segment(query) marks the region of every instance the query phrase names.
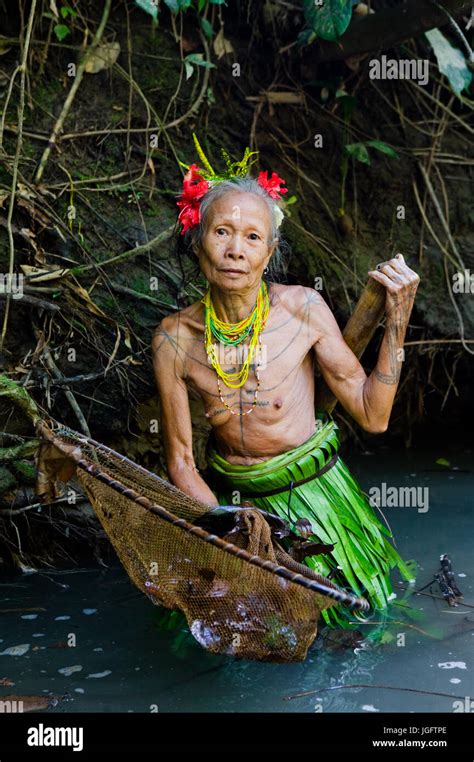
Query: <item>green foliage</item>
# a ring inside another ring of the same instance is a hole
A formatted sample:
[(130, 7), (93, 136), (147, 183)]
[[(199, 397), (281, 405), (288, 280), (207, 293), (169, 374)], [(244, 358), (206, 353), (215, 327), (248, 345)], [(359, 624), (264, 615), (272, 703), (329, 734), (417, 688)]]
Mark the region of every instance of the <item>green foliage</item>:
[(12, 489), (16, 486), (16, 480), (12, 473), (5, 467), (0, 466), (0, 495)]
[(19, 407), (32, 422), (34, 426), (42, 417), (36, 404), (25, 388), (15, 382), (6, 375), (0, 373), (0, 395), (5, 397)]
[[(60, 42), (66, 38), (71, 32), (70, 28), (65, 24), (54, 24), (53, 30), (57, 38)], [(66, 20), (70, 17), (74, 20), (78, 14), (74, 9), (67, 5), (63, 5), (59, 10), (61, 17)], [(56, 16), (49, 12), (46, 12), (42, 15), (55, 21)]]
[(72, 8), (66, 5), (60, 8), (60, 14), (65, 20), (69, 15), (73, 18), (77, 18), (77, 12)]
[(63, 24), (56, 24), (54, 27), (54, 32), (57, 38), (60, 42), (65, 39), (65, 38), (69, 33), (70, 35), (70, 28)]
[[(175, 16), (182, 12), (184, 12), (191, 8), (197, 10), (198, 16), (205, 9), (207, 2), (211, 5), (227, 5), (226, 0), (196, 0), (197, 4), (197, 9), (193, 4), (193, 0), (162, 0), (171, 13)], [(157, 22), (160, 5), (160, 0), (135, 0), (136, 5), (151, 16), (155, 22)], [(210, 40), (214, 34), (212, 26), (208, 20), (199, 16), (199, 22), (204, 33)], [(192, 75), (192, 70), (187, 75), (187, 79)]]
[(212, 38), (214, 34), (214, 31), (211, 24), (207, 19), (200, 17), (200, 24), (203, 32), (208, 39)]
[(153, 20), (156, 21), (158, 16), (158, 5), (156, 1), (152, 0), (135, 0), (137, 6), (143, 10), (147, 13), (152, 16)]
[(347, 124), (355, 108), (357, 102), (355, 97), (348, 95), (346, 91), (342, 89), (338, 89), (335, 94), (335, 97), (339, 99), (342, 104), (343, 108), (343, 117), (346, 124)]
[(345, 32), (350, 22), (352, 14), (352, 0), (304, 0), (304, 14), (311, 34), (328, 41), (335, 41)]
[(37, 471), (34, 465), (25, 460), (17, 460), (12, 463), (12, 467), (15, 474), (22, 482), (27, 484), (34, 485), (36, 480)]
[(472, 74), (468, 67), (465, 57), (459, 49), (453, 46), (440, 30), (435, 28), (425, 33), (425, 36), (428, 40), (435, 54), (440, 72), (447, 77), (454, 92), (459, 96), (462, 90), (468, 89), (472, 81)]
[[(248, 173), (249, 169), (258, 159), (249, 160), (253, 156), (259, 152), (252, 151), (247, 145), (242, 159), (238, 161), (232, 161), (227, 151), (221, 147), (221, 152), (226, 164), (226, 170), (219, 174), (214, 171), (201, 146), (195, 133), (193, 132), (193, 139), (200, 162), (200, 176), (208, 180), (225, 180), (233, 176), (244, 176)], [(188, 171), (188, 165), (180, 161), (180, 165)]]
[[(370, 166), (370, 159), (367, 147), (371, 147), (393, 158), (399, 159), (397, 152), (382, 141), (378, 140), (371, 140), (354, 143), (349, 143), (345, 142), (341, 158), (341, 184), (339, 214), (342, 217), (345, 213), (345, 187), (348, 168), (348, 159), (351, 157)], [(344, 131), (344, 141), (347, 141), (348, 135), (348, 126), (356, 105), (356, 98), (347, 94), (344, 89), (338, 89), (334, 95), (341, 102), (343, 109)]]
[(207, 68), (216, 68), (215, 64), (204, 59), (202, 53), (193, 53), (185, 56), (184, 62), (186, 73), (186, 79), (189, 79), (192, 75), (194, 71), (193, 64)]
[(398, 159), (399, 155), (391, 147), (379, 140), (371, 140), (344, 145), (344, 150), (346, 154), (365, 164), (370, 165), (370, 160), (367, 146), (370, 146), (391, 157)]
[(165, 4), (170, 10), (174, 14), (178, 14), (182, 10), (187, 10), (192, 4), (192, 0), (164, 0)]

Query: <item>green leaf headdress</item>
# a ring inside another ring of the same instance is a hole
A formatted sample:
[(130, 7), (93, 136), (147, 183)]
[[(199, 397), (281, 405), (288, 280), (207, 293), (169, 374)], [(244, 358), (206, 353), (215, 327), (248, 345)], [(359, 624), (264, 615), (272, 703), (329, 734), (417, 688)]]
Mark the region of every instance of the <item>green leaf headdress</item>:
[[(181, 235), (199, 223), (200, 219), (199, 211), (200, 201), (207, 191), (215, 184), (238, 177), (247, 177), (250, 168), (258, 159), (251, 160), (251, 156), (258, 155), (258, 151), (251, 151), (249, 147), (246, 147), (243, 158), (239, 161), (232, 161), (227, 151), (220, 149), (227, 167), (221, 174), (215, 172), (205, 154), (195, 134), (192, 133), (197, 152), (202, 166), (195, 164), (187, 165), (180, 161), (180, 165), (187, 170), (183, 180), (183, 189), (177, 205), (180, 209), (178, 220), (183, 226)], [(269, 179), (267, 171), (261, 171), (256, 180), (274, 200), (281, 200), (280, 194), (288, 193), (288, 189), (281, 186), (287, 182), (273, 172)], [(278, 226), (283, 218), (283, 213), (278, 205), (274, 205), (279, 217)], [(293, 196), (289, 202), (296, 200)]]

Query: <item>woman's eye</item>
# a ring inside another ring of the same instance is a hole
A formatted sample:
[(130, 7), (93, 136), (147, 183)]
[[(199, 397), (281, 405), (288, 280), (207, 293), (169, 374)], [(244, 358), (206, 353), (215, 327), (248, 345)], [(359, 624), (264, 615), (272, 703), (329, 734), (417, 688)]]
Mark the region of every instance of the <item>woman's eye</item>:
[(255, 240), (259, 239), (259, 236), (257, 234), (253, 233), (249, 235), (254, 236), (256, 237), (251, 240)]
[(219, 231), (223, 231), (225, 234), (225, 229), (221, 228), (218, 228), (216, 231), (219, 235)]

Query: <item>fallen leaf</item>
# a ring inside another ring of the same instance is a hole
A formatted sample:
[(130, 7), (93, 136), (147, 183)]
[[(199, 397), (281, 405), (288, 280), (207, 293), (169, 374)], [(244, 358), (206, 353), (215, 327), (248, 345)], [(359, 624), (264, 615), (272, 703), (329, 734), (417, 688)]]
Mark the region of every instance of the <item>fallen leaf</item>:
[(234, 49), (230, 41), (226, 38), (224, 36), (223, 28), (221, 28), (214, 41), (213, 46), (214, 52), (219, 59), (224, 55), (229, 54), (234, 52)]
[(105, 43), (97, 47), (97, 49), (91, 53), (88, 59), (84, 70), (88, 73), (94, 74), (112, 66), (116, 61), (120, 53), (120, 45), (118, 41), (110, 43)]
[(69, 268), (52, 269), (40, 268), (28, 265), (20, 265), (21, 269), (29, 282), (44, 282), (59, 279), (69, 274), (70, 270)]

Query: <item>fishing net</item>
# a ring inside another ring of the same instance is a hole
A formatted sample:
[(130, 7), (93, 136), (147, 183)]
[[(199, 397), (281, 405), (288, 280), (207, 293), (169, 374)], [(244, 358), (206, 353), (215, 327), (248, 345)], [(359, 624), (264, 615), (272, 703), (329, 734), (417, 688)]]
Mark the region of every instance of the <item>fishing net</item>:
[(39, 421), (36, 428), (42, 442), (37, 453), (38, 480), (37, 491), (43, 501), (55, 496), (55, 481), (68, 482), (74, 475), (81, 485), (132, 582), (155, 604), (184, 612), (191, 634), (207, 651), (263, 661), (302, 661), (316, 635), (320, 613), (339, 602), (361, 610), (369, 608), (366, 601), (349, 594), (289, 555), (275, 538), (262, 510), (247, 508), (237, 512), (240, 522), (231, 534), (220, 537), (195, 524), (210, 508), (117, 452), (63, 425), (53, 422)]

